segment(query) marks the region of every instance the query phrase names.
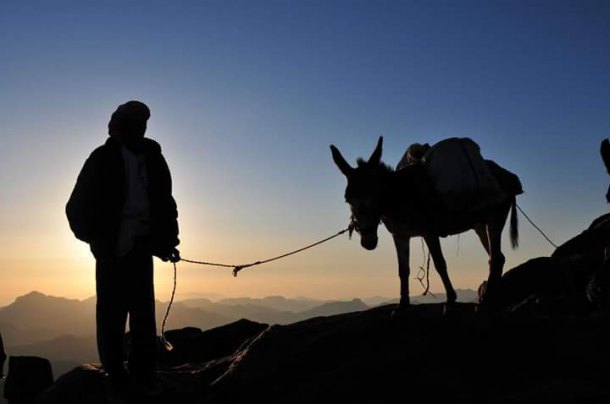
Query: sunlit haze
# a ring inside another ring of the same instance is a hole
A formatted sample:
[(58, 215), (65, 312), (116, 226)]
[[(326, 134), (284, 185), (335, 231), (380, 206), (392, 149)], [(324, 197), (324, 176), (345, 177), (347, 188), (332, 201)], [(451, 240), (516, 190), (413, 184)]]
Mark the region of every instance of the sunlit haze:
[[(329, 0), (295, 1), (9, 1), (0, 2), (0, 187), (0, 306), (29, 291), (82, 299), (95, 295), (94, 262), (87, 245), (73, 238), (63, 209), (88, 153), (106, 140), (109, 115), (122, 103), (133, 99), (145, 102), (152, 109), (146, 136), (159, 141), (172, 172), (175, 198), (178, 205), (182, 256), (189, 259), (227, 263), (246, 263), (275, 256), (329, 236), (348, 226), (349, 211), (343, 197), (346, 181), (332, 161), (328, 145), (335, 144), (350, 163), (371, 153), (379, 135), (385, 136), (383, 161), (395, 165), (411, 142), (433, 143), (449, 136), (472, 137), (481, 147), (482, 153), (520, 176), (525, 192), (516, 202), (558, 244), (581, 232), (595, 218), (609, 210), (604, 197), (610, 179), (599, 156), (599, 143), (610, 134), (610, 1), (385, 1)], [(396, 257), (390, 235), (382, 228), (379, 247), (370, 253), (345, 235), (295, 256), (244, 271), (235, 279), (229, 270), (179, 263), (177, 299), (196, 295), (251, 296), (283, 295), (333, 299), (376, 296), (399, 297)], [(454, 287), (476, 289), (487, 276), (487, 257), (472, 231), (442, 241)], [(554, 249), (521, 215), (521, 248), (510, 250), (506, 231), (504, 241), (507, 269), (536, 256), (549, 255)], [(157, 299), (169, 300), (172, 282), (172, 265), (155, 260)], [(423, 261), (419, 238), (411, 241), (413, 277)], [(437, 274), (431, 273), (432, 291), (442, 291)], [(423, 292), (417, 281), (411, 281), (413, 296)]]

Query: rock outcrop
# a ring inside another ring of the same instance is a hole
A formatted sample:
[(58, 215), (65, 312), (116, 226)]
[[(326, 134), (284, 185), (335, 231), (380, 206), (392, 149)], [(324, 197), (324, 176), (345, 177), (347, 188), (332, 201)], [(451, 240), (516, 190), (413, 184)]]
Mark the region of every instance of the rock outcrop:
[[(253, 402), (280, 403), (359, 403), (424, 400), (428, 402), (492, 403), (552, 402), (557, 403), (608, 402), (610, 395), (606, 371), (610, 358), (609, 329), (610, 313), (602, 311), (582, 316), (544, 316), (503, 313), (492, 315), (475, 311), (476, 304), (465, 304), (445, 312), (441, 304), (416, 305), (399, 318), (391, 320), (392, 304), (365, 311), (313, 319), (289, 325), (266, 327), (253, 337), (246, 336), (233, 353), (222, 350), (217, 355), (207, 352), (208, 361), (163, 367), (157, 373), (165, 391), (146, 403), (184, 403), (203, 402), (219, 404)], [(103, 375), (98, 366), (89, 365), (78, 368), (62, 377), (40, 397), (39, 403), (105, 403)]]
[(4, 396), (10, 404), (26, 404), (33, 403), (40, 393), (53, 384), (53, 374), (51, 364), (47, 359), (34, 356), (10, 356), (8, 375), (4, 387)]
[[(559, 246), (550, 257), (540, 257), (531, 259), (505, 272), (502, 278), (501, 291), (501, 308), (511, 311), (530, 311), (540, 314), (567, 314), (580, 315), (590, 313), (603, 307), (610, 307), (610, 262), (607, 258), (606, 250), (610, 245), (610, 214), (606, 214), (594, 220), (587, 229)], [(479, 290), (484, 290), (484, 283)]]
[(171, 344), (171, 350), (159, 349), (159, 361), (162, 366), (175, 366), (193, 363), (203, 363), (215, 359), (231, 355), (245, 342), (261, 333), (268, 325), (243, 319), (233, 323), (204, 332), (200, 329), (191, 327), (166, 332), (167, 341)]

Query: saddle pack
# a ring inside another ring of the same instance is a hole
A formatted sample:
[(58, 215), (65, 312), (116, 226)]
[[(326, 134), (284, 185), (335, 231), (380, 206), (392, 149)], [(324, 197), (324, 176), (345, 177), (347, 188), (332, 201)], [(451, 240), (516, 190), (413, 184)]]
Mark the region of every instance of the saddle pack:
[(453, 137), (441, 141), (431, 146), (427, 144), (414, 144), (408, 147), (396, 169), (412, 164), (424, 164), (426, 170), (435, 190), (445, 206), (452, 211), (463, 212), (470, 212), (484, 209), (489, 206), (496, 204), (506, 196), (490, 169), (486, 161), (481, 154), (479, 145), (470, 138), (461, 138)]

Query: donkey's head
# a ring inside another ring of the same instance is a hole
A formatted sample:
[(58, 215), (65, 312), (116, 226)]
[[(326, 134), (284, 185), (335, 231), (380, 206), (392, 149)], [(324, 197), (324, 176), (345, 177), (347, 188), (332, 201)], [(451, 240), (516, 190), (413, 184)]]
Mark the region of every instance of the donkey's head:
[(367, 161), (358, 158), (356, 168), (351, 167), (334, 145), (330, 146), (334, 162), (347, 179), (347, 186), (345, 192), (345, 198), (350, 207), (355, 230), (361, 235), (361, 246), (368, 250), (372, 250), (376, 248), (378, 240), (377, 229), (382, 217), (384, 203), (383, 198), (388, 175), (392, 170), (381, 161), (383, 137), (380, 137), (375, 149)]

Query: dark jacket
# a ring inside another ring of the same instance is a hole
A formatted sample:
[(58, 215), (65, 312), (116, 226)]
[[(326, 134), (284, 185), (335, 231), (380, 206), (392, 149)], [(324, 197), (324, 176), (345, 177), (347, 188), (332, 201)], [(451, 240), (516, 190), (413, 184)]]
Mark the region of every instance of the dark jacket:
[[(110, 258), (115, 256), (124, 200), (124, 186), (125, 178), (124, 165), (121, 153), (121, 145), (111, 136), (105, 144), (94, 150), (86, 161), (79, 175), (74, 189), (66, 206), (66, 212), (71, 229), (77, 238), (90, 244), (91, 250), (96, 259)], [(177, 209), (172, 193), (171, 175), (158, 143), (144, 137), (138, 145), (137, 152), (145, 154), (148, 177), (148, 189), (150, 209), (150, 236), (151, 254), (164, 258), (179, 242), (178, 236)]]

